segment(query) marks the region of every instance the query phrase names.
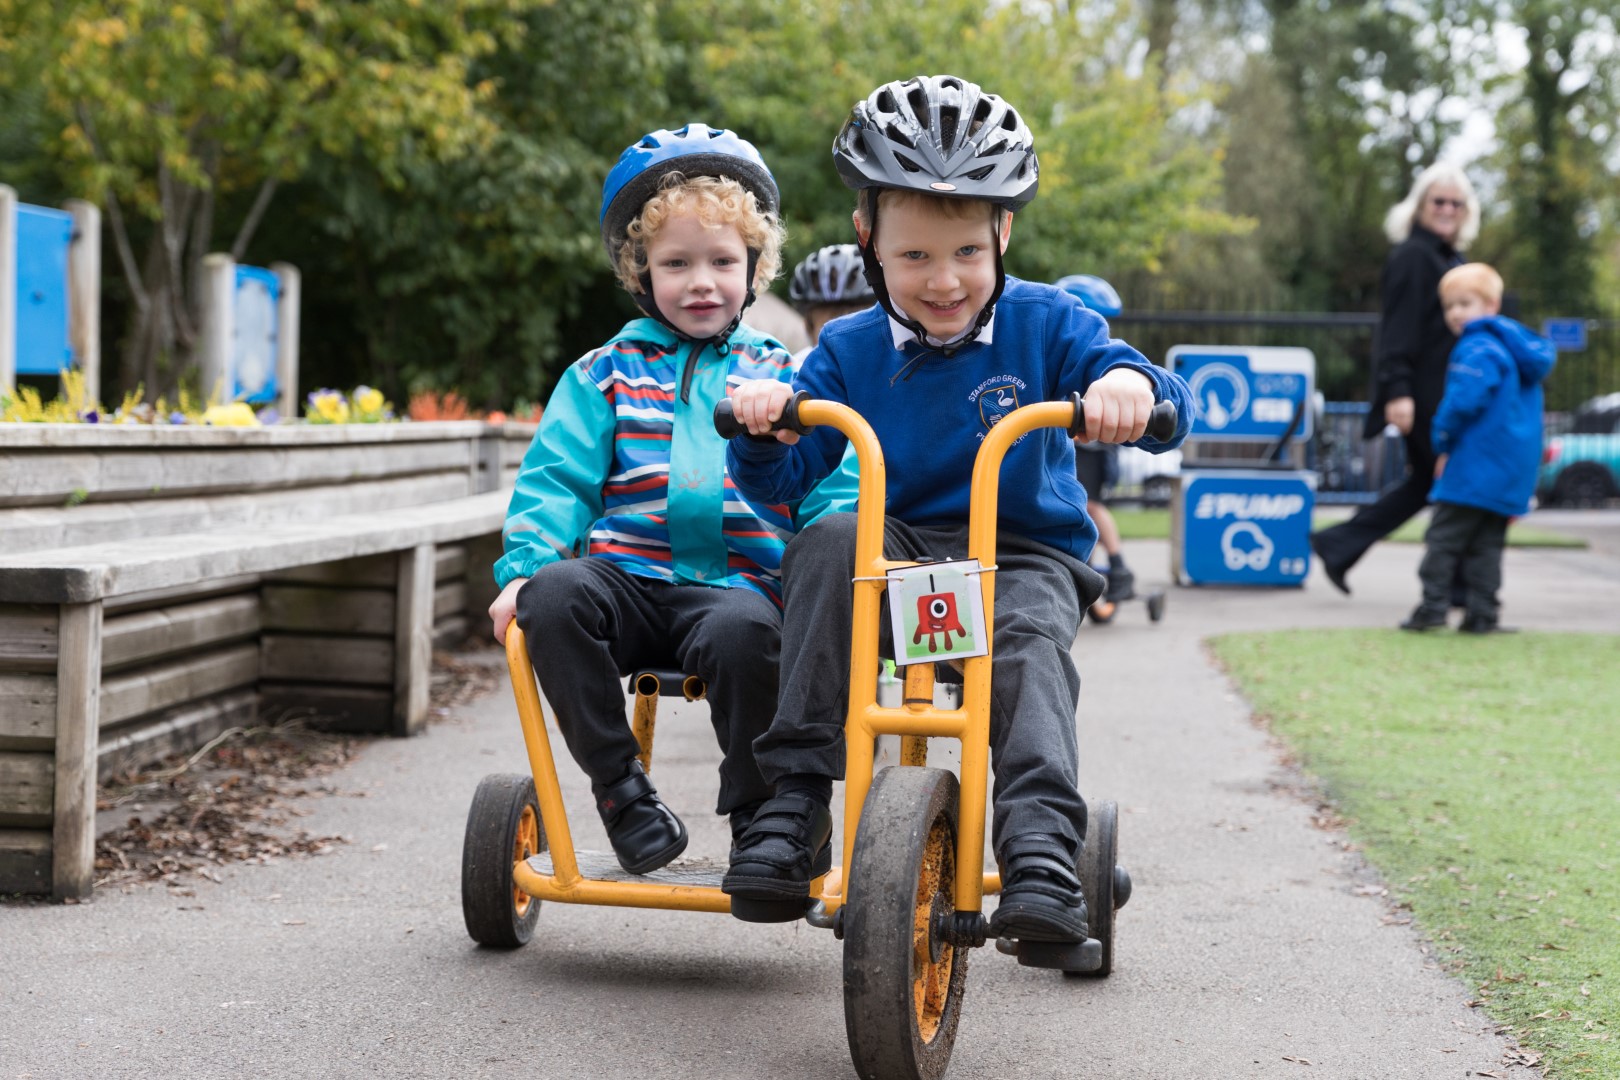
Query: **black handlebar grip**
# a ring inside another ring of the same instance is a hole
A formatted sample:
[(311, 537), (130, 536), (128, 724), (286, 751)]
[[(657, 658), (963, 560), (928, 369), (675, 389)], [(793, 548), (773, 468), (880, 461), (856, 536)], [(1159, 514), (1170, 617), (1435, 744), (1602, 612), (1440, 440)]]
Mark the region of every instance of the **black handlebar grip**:
[[(1178, 414), (1175, 404), (1169, 401), (1161, 401), (1153, 407), (1144, 434), (1158, 441), (1166, 441), (1174, 435), (1178, 421)], [(1074, 409), (1074, 415), (1068, 430), (1071, 438), (1081, 438), (1085, 431), (1084, 402), (1080, 392), (1073, 392), (1070, 399)]]
[[(717, 402), (714, 412), (714, 422), (717, 432), (728, 441), (743, 435), (758, 441), (775, 441), (771, 435), (752, 435), (734, 415), (731, 398), (727, 397)], [(808, 391), (798, 391), (785, 403), (781, 416), (771, 427), (771, 431), (788, 430), (803, 435), (808, 434), (810, 429), (799, 421), (798, 414), (799, 404), (810, 397)]]

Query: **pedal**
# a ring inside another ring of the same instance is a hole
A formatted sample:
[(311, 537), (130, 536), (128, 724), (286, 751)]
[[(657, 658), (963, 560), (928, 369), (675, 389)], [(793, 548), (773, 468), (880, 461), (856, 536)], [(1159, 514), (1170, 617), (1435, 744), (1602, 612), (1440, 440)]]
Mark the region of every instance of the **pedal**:
[(731, 896), (730, 901), (731, 914), (740, 921), (761, 924), (794, 922), (804, 917), (813, 905), (809, 898), (788, 900), (759, 900)]
[(1102, 966), (1102, 944), (1100, 940), (1089, 938), (1082, 943), (1030, 941), (1001, 938), (996, 941), (997, 951), (1015, 956), (1020, 966), (1076, 972), (1098, 971)]

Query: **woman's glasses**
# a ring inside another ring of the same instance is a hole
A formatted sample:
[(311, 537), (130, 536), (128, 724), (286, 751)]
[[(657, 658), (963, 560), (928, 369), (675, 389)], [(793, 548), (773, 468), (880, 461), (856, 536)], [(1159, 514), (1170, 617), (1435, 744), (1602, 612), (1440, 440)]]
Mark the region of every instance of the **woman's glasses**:
[(1467, 206), (1465, 200), (1440, 196), (1430, 196), (1428, 201), (1431, 205), (1441, 209), (1449, 207), (1461, 210)]

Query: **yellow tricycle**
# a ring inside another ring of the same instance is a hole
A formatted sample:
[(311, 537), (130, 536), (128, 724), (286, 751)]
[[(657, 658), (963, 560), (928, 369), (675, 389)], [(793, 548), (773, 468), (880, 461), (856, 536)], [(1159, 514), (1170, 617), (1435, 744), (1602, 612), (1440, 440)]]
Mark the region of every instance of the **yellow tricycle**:
[[(859, 487), (842, 857), (830, 872), (811, 882), (805, 920), (843, 939), (846, 1029), (858, 1074), (871, 1079), (939, 1078), (949, 1061), (960, 1015), (970, 950), (988, 940), (982, 897), (1000, 891), (1000, 876), (984, 869), (992, 658), (990, 651), (963, 661), (961, 701), (955, 708), (935, 706), (933, 663), (907, 664), (901, 705), (878, 704), (880, 610), (889, 572), (910, 565), (883, 556), (885, 465), (875, 434), (854, 409), (800, 395), (792, 400), (777, 426), (803, 432), (825, 423), (845, 434), (859, 455)], [(625, 874), (612, 854), (574, 849), (536, 680), (521, 630), (513, 623), (505, 646), (532, 775), (495, 775), (481, 781), (469, 813), (462, 858), (462, 907), (469, 935), (481, 945), (514, 949), (530, 941), (542, 901), (729, 913), (729, 898), (720, 888), (725, 859), (683, 858), (642, 877)], [(1130, 877), (1117, 863), (1117, 814), (1114, 802), (1092, 801), (1078, 874), (1087, 903), (1091, 938), (1078, 946), (1002, 941), (996, 945), (1027, 966), (1055, 968), (1073, 975), (1107, 976), (1112, 969), (1115, 913), (1131, 895)], [(1003, 457), (1018, 437), (1043, 426), (1083, 430), (1083, 407), (1078, 393), (1070, 401), (1033, 404), (1013, 411), (993, 426), (976, 456), (973, 479), (968, 556), (979, 561), (985, 626), (993, 626), (998, 483)], [(634, 724), (644, 767), (650, 767), (657, 697), (701, 698), (703, 684), (678, 672), (642, 671), (630, 676), (637, 695)], [(960, 743), (960, 774), (926, 766), (929, 738), (954, 739)], [(899, 737), (899, 763), (873, 774), (878, 737)], [(1176, 426), (1174, 406), (1157, 406), (1148, 433), (1166, 439)], [(716, 411), (716, 427), (728, 438), (744, 433), (723, 400)]]

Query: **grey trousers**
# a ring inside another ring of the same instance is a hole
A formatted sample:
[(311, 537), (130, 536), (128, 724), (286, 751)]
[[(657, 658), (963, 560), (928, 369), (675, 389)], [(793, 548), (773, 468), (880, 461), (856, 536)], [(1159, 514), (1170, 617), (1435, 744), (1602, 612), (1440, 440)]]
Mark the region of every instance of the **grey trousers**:
[[(1070, 652), (1084, 608), (1102, 591), (1103, 578), (1062, 551), (1005, 535), (999, 541), (991, 707), (991, 763), (994, 776), (992, 842), (995, 851), (1012, 838), (1034, 834), (1055, 838), (1076, 856), (1085, 832), (1086, 806), (1077, 788), (1078, 754), (1075, 717), (1080, 683)], [(796, 536), (785, 552), (781, 695), (775, 721), (755, 745), (760, 767), (772, 783), (790, 774), (813, 774), (837, 779), (843, 777), (853, 594), (855, 515), (843, 514), (827, 517)], [(896, 559), (966, 557), (967, 527), (913, 527), (890, 518), (885, 526), (885, 556)], [(881, 653), (892, 658), (892, 638), (885, 613), (880, 631)]]
[(1459, 577), (1466, 588), (1466, 608), (1470, 616), (1496, 623), (1500, 609), (1498, 597), (1502, 579), (1502, 565), (1508, 518), (1492, 511), (1449, 503), (1436, 503), (1425, 536), (1426, 550), (1419, 569), (1423, 592), (1422, 611), (1443, 617), (1451, 605), (1452, 582)]
[(536, 673), (571, 755), (594, 784), (608, 784), (621, 777), (640, 750), (629, 725), (622, 677), (642, 667), (676, 668), (705, 680), (711, 720), (723, 754), (717, 810), (720, 815), (773, 794), (754, 760), (753, 742), (769, 726), (777, 696), (781, 619), (774, 602), (749, 589), (677, 585), (633, 575), (604, 558), (578, 558), (543, 566), (517, 594), (517, 621), (524, 632)]

